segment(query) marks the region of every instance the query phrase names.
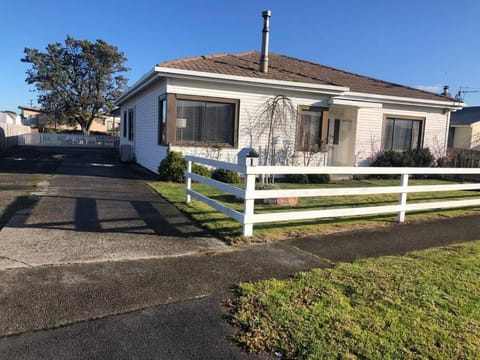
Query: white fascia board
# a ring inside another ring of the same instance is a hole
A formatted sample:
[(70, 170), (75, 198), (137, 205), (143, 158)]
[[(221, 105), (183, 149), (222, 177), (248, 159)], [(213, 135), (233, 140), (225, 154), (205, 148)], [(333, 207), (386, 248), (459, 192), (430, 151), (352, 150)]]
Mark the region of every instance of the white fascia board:
[(159, 77), (154, 68), (148, 72), (139, 79), (134, 85), (129, 88), (116, 100), (115, 105), (119, 106), (133, 96), (146, 87), (152, 84)]
[(406, 105), (419, 106), (426, 107), (447, 109), (451, 111), (459, 110), (465, 106), (464, 102), (458, 101), (444, 101), (421, 99), (402, 97), (372, 94), (355, 92), (349, 92), (341, 98), (357, 101), (373, 101), (383, 103)]
[(300, 82), (276, 80), (271, 79), (257, 78), (204, 72), (188, 70), (160, 67), (155, 67), (155, 71), (161, 76), (181, 78), (221, 83), (227, 83), (238, 84), (239, 82), (250, 86), (264, 87), (305, 92), (332, 95), (341, 95), (350, 90), (348, 87), (344, 87), (332, 85), (316, 84)]
[(378, 102), (374, 102), (360, 101), (353, 100), (341, 98), (334, 97), (329, 100), (329, 105), (336, 105), (352, 107), (361, 108), (381, 108), (383, 107), (382, 103)]

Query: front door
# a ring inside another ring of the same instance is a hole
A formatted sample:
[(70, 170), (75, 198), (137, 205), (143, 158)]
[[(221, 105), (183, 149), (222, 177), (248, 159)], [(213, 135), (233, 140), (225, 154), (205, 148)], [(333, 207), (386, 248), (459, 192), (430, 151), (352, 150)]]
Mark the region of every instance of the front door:
[(329, 118), (329, 143), (331, 147), (329, 159), (329, 166), (352, 166), (353, 164), (352, 154), (353, 126), (352, 120), (341, 119), (337, 118)]

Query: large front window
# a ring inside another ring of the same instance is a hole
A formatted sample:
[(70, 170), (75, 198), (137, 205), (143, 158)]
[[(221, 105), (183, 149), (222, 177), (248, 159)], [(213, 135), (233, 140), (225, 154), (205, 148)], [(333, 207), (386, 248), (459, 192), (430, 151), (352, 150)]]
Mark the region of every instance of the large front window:
[(419, 148), (421, 147), (422, 129), (423, 121), (415, 119), (405, 119), (401, 118), (387, 117), (386, 119), (385, 134), (384, 149), (389, 150), (404, 151)]
[(229, 145), (234, 146), (235, 122), (235, 103), (225, 103), (196, 100), (185, 100), (177, 99), (177, 104), (175, 124), (175, 142), (181, 144)]

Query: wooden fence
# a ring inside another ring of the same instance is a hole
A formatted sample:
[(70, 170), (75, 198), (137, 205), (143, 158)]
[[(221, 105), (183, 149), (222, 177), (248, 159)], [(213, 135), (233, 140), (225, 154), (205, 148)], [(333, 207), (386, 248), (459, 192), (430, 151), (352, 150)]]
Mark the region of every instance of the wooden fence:
[[(349, 216), (397, 213), (397, 220), (402, 223), (405, 219), (405, 212), (414, 211), (449, 208), (458, 208), (480, 205), (480, 196), (474, 199), (442, 201), (407, 204), (407, 194), (411, 193), (468, 190), (480, 190), (480, 183), (467, 183), (432, 185), (423, 185), (409, 186), (409, 176), (414, 175), (480, 175), (480, 169), (464, 168), (411, 168), (373, 167), (326, 167), (252, 166), (242, 165), (192, 156), (186, 156), (187, 164), (187, 169), (185, 173), (186, 183), (186, 201), (190, 202), (191, 198), (198, 200), (225, 214), (243, 225), (243, 236), (252, 236), (254, 224), (262, 223), (294, 220), (327, 218)], [(318, 174), (341, 175), (400, 175), (400, 180), (398, 186), (323, 188), (318, 188), (278, 190), (255, 190), (255, 184), (256, 178), (263, 175), (278, 175), (282, 174)], [(265, 213), (254, 213), (255, 199), (273, 199), (278, 198), (367, 195), (372, 194), (399, 194), (398, 204), (392, 205), (358, 207), (301, 211), (288, 211)], [(192, 173), (192, 162), (218, 168), (222, 168), (240, 173), (245, 180), (245, 187), (241, 188)], [(203, 183), (235, 196), (244, 200), (243, 213), (229, 207), (193, 190), (191, 186), (192, 180)]]

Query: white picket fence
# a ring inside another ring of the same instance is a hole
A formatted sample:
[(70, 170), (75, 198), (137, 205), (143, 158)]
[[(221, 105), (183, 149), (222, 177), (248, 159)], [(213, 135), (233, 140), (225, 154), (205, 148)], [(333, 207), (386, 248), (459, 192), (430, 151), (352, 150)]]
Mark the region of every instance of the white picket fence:
[[(461, 190), (480, 190), (480, 183), (468, 183), (409, 186), (409, 175), (457, 175), (461, 174), (480, 175), (480, 169), (464, 168), (416, 168), (406, 167), (402, 168), (382, 167), (334, 167), (248, 166), (192, 156), (186, 156), (187, 164), (187, 169), (185, 173), (186, 183), (186, 198), (187, 204), (193, 197), (243, 224), (243, 236), (253, 236), (253, 224), (272, 222), (295, 220), (329, 218), (347, 216), (397, 213), (397, 220), (402, 223), (405, 219), (405, 213), (412, 211), (467, 207), (480, 205), (480, 197), (473, 199), (415, 203), (407, 204), (407, 193), (454, 191)], [(319, 174), (342, 175), (400, 175), (399, 186), (355, 187), (329, 188), (322, 187), (314, 188), (271, 190), (255, 190), (255, 184), (256, 178), (265, 174), (277, 175), (282, 174)], [(254, 212), (255, 199), (270, 199), (296, 197), (349, 196), (358, 195), (372, 195), (374, 194), (399, 194), (398, 204), (394, 205), (372, 206), (301, 211), (288, 211), (264, 213), (258, 214)], [(196, 174), (191, 172), (192, 162), (213, 167), (226, 169), (240, 173), (245, 182), (245, 188), (241, 188)], [(240, 212), (191, 189), (191, 180), (203, 183), (240, 198), (244, 200), (244, 210)]]
[(27, 134), (19, 135), (18, 140), (18, 146), (43, 146), (88, 147), (98, 147), (111, 148), (115, 147), (116, 141), (116, 137), (101, 135), (92, 135), (86, 136), (82, 134), (67, 134), (45, 133), (37, 133), (33, 134)]

